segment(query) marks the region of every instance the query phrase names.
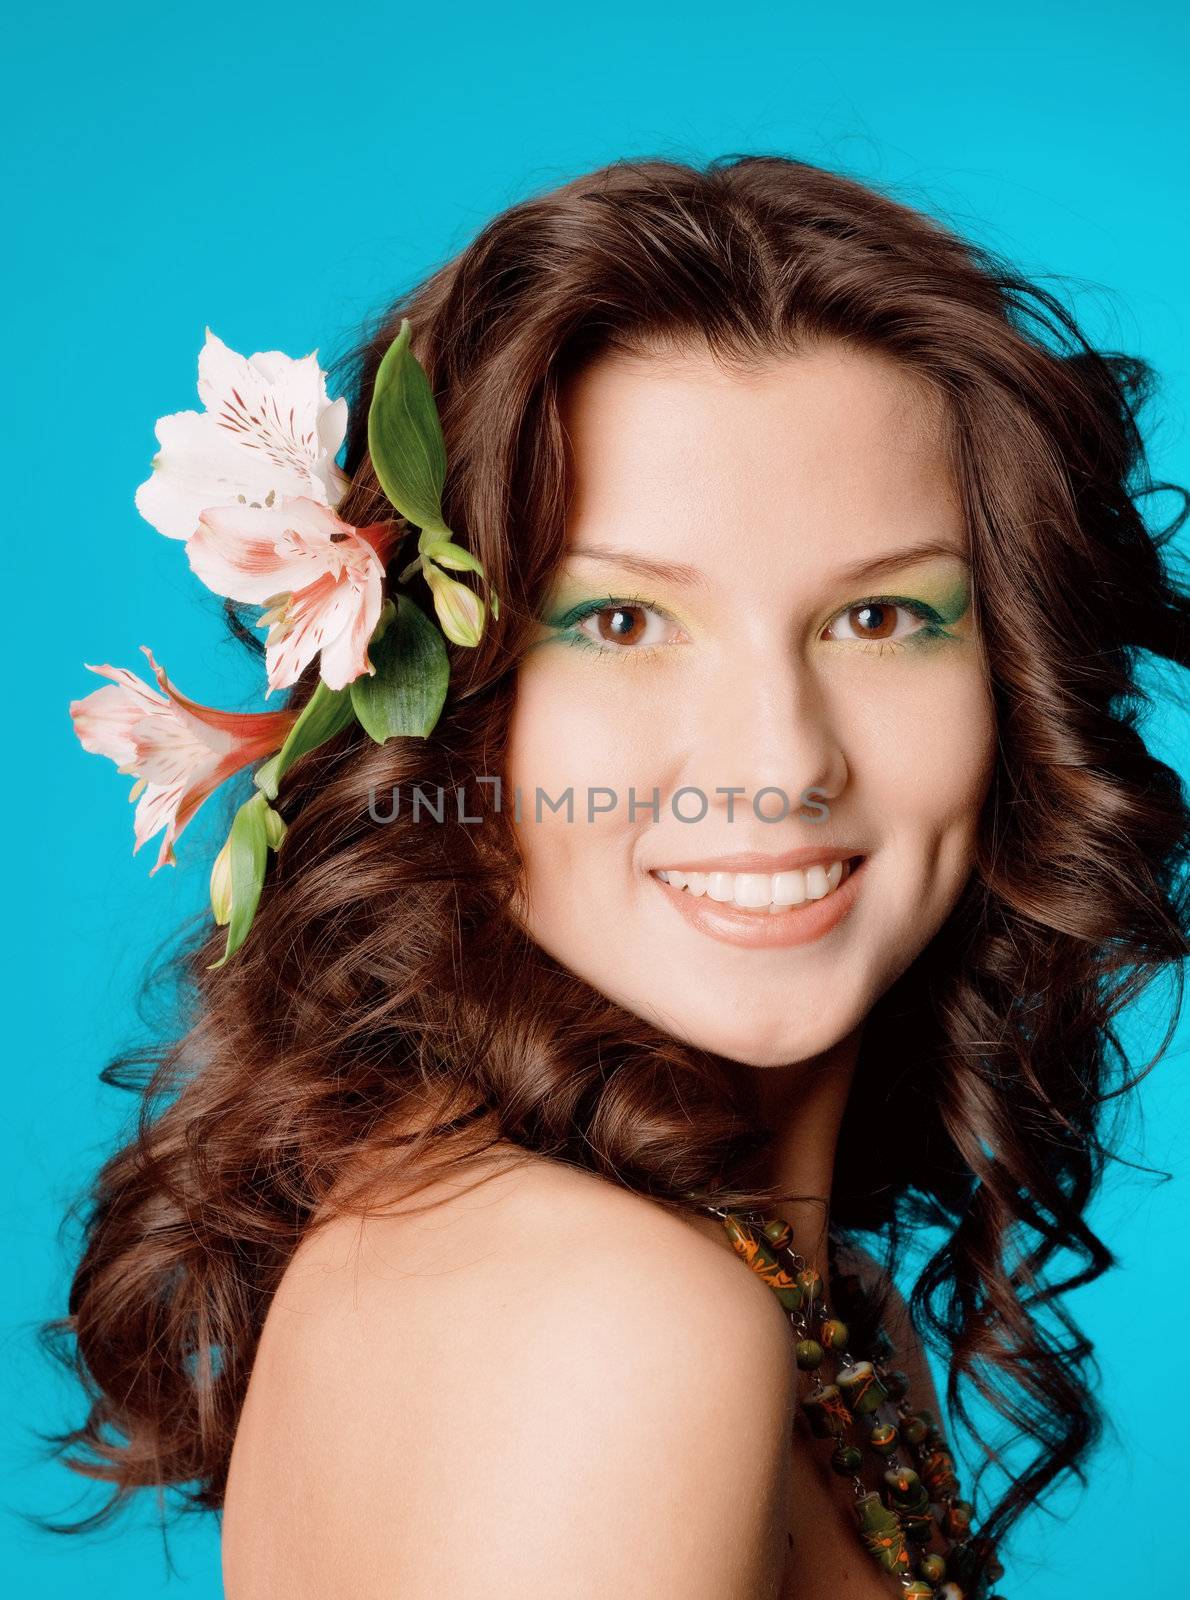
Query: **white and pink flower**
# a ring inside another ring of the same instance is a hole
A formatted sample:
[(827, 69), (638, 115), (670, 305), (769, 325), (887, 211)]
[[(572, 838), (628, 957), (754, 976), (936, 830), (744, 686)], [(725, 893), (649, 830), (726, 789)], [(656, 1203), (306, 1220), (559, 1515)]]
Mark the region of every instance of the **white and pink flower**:
[(320, 656), (320, 675), (329, 688), (339, 689), (373, 668), (366, 649), (382, 607), (385, 564), (398, 536), (392, 521), (357, 529), (334, 514), (349, 482), (334, 460), (345, 433), (348, 406), (343, 398), (331, 402), (315, 352), (298, 361), (276, 351), (244, 357), (231, 350), (208, 329), (199, 360), (199, 392), (207, 411), (179, 413), (159, 419), (156, 430), (162, 448), (153, 461), (153, 475), (136, 490), (136, 507), (159, 532), (184, 541), (192, 571), (215, 593), (232, 600), (269, 607), (256, 625), (266, 627), (267, 692), (293, 685), (315, 656)]
[(158, 419), (155, 430), (161, 449), (153, 459), (151, 476), (136, 489), (135, 506), (150, 524), (166, 536), (187, 541), (197, 530), (201, 512), (215, 506), (270, 507), (284, 497), (306, 497), (326, 506), (339, 503), (349, 484), (334, 460), (345, 435), (348, 412), (346, 399), (330, 401), (316, 351), (297, 361), (278, 351), (260, 352), (247, 358), (233, 351), (208, 328), (198, 362), (198, 392), (206, 411), (183, 411)]
[(202, 511), (198, 529), (185, 546), (192, 570), (212, 591), (235, 600), (269, 607), (256, 624), (266, 628), (266, 701), (271, 691), (294, 684), (310, 661), (320, 653), (320, 675), (329, 688), (340, 689), (360, 675), (374, 671), (366, 650), (382, 609), (386, 560), (398, 536), (392, 523), (379, 523), (358, 529), (340, 520), (330, 508), (300, 496), (273, 507), (254, 509), (249, 520), (241, 507), (215, 507)]
[(204, 800), (230, 775), (280, 749), (299, 713), (285, 710), (261, 713), (227, 712), (202, 705), (181, 694), (171, 683), (147, 646), (142, 645), (162, 693), (158, 693), (129, 669), (86, 664), (88, 669), (115, 681), (70, 704), (70, 713), (82, 748), (115, 760), (119, 772), (137, 777), (128, 800), (139, 799), (134, 819), (134, 854), (163, 827), (166, 831), (151, 876), (164, 864), (177, 865), (173, 845)]

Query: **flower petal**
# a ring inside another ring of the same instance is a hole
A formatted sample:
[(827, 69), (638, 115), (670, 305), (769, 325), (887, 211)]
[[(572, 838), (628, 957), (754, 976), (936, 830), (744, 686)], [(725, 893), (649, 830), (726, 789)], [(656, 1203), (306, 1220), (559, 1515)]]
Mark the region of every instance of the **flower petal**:
[(249, 449), (207, 414), (187, 410), (158, 419), (155, 432), (162, 449), (154, 456), (152, 475), (135, 490), (135, 508), (155, 529), (168, 537), (188, 539), (196, 530), (200, 513), (211, 505), (264, 504), (270, 495), (306, 492), (308, 479), (280, 472), (266, 455)]
[(222, 757), (235, 755), (237, 768), (281, 747), (298, 714), (288, 709), (271, 712), (229, 712), (199, 703), (182, 694), (171, 682), (155, 660), (148, 646), (140, 646), (149, 661), (159, 685), (168, 698), (170, 708), (176, 720), (202, 742)]
[[(231, 350), (207, 327), (205, 343), (199, 357), (199, 395), (210, 414), (248, 447), (271, 458), (279, 471), (290, 472), (295, 486), (277, 492), (306, 495), (327, 505), (341, 498), (348, 481), (332, 460), (345, 434), (347, 407), (344, 398), (331, 403), (316, 352), (296, 360), (279, 351), (259, 352), (247, 359)], [(327, 412), (335, 413), (324, 436), (321, 420)]]
[(84, 748), (117, 761), (119, 770), (138, 777), (129, 799), (139, 798), (134, 820), (134, 853), (162, 827), (166, 830), (156, 866), (174, 864), (173, 843), (206, 797), (232, 773), (280, 748), (297, 717), (297, 712), (232, 713), (201, 705), (177, 692), (147, 646), (141, 646), (165, 695), (160, 695), (126, 668), (88, 667), (115, 681), (70, 706), (75, 728)]
[[(368, 644), (378, 622), (383, 603), (383, 574), (378, 562), (365, 580), (362, 591), (356, 586), (349, 607), (340, 608), (339, 615), (345, 612), (344, 624), (323, 644), (320, 661), (320, 676), (330, 689), (339, 689), (364, 674), (372, 674), (375, 670), (368, 656)], [(328, 634), (334, 624), (328, 623)]]
[(317, 581), (294, 593), (286, 609), (284, 620), (271, 624), (266, 637), (267, 700), (273, 691), (293, 685), (322, 647), (324, 638), (324, 611), (333, 599), (338, 584), (330, 573), (324, 573)]
[(111, 678), (115, 682), (70, 702), (69, 710), (77, 737), (86, 751), (106, 756), (116, 762), (119, 770), (124, 770), (135, 755), (136, 746), (131, 733), (136, 725), (155, 709), (166, 709), (169, 703), (127, 669), (84, 664), (89, 670)]
[(270, 508), (212, 507), (202, 513), (198, 529), (186, 546), (192, 571), (214, 592), (245, 603), (264, 604), (282, 593), (298, 591), (315, 583), (325, 574), (336, 576), (348, 562), (359, 559), (358, 551), (371, 548), (329, 508), (303, 497), (284, 500)]
[(270, 504), (284, 496), (306, 496), (322, 504), (338, 503), (349, 483), (333, 459), (346, 431), (347, 407), (343, 398), (330, 402), (315, 353), (297, 362), (279, 352), (259, 353), (248, 359), (236, 354), (208, 329), (206, 343), (199, 357), (199, 394), (206, 412), (184, 411), (159, 419), (155, 430), (161, 447), (153, 462), (153, 473), (135, 492), (137, 509), (160, 533), (187, 540), (196, 530), (200, 513), (209, 507), (239, 504)]

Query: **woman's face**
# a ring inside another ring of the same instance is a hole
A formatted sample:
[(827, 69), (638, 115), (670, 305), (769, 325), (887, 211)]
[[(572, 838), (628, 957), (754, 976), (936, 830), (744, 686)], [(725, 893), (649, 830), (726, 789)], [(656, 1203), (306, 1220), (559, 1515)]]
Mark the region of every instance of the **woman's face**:
[(576, 472), (564, 565), (543, 608), (538, 636), (519, 669), (503, 804), (521, 791), (515, 830), (527, 869), (519, 919), (538, 944), (601, 992), (674, 1036), (732, 1060), (760, 1067), (807, 1060), (847, 1037), (940, 928), (970, 875), (978, 814), (992, 774), (996, 735), (981, 643), (974, 629), (964, 520), (943, 458), (938, 401), (893, 360), (832, 345), (776, 361), (755, 376), (729, 376), (701, 350), (670, 359), (602, 359), (574, 379), (563, 406)]

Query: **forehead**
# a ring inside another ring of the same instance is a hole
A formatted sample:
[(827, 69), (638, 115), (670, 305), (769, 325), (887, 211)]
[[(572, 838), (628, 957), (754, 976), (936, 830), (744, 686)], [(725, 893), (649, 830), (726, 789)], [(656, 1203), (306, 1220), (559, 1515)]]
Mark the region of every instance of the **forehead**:
[(734, 548), (770, 537), (800, 545), (807, 555), (845, 547), (849, 553), (894, 542), (907, 532), (955, 530), (959, 509), (946, 455), (942, 398), (920, 376), (880, 353), (831, 342), (771, 360), (747, 373), (726, 370), (706, 350), (598, 359), (573, 377), (563, 395), (562, 416), (570, 441), (572, 476), (568, 544), (585, 534), (615, 535), (639, 548), (689, 553), (692, 541), (728, 560)]

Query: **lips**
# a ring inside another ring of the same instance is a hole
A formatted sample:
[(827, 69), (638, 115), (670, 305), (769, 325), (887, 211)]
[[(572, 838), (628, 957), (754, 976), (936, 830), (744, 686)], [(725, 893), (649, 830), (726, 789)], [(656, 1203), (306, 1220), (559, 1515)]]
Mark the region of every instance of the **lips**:
[[(695, 930), (728, 944), (746, 948), (787, 948), (810, 943), (827, 936), (844, 921), (854, 906), (867, 876), (867, 857), (848, 858), (848, 866), (838, 886), (821, 898), (762, 914), (756, 910), (740, 908), (729, 902), (713, 900), (667, 883), (650, 873), (649, 877), (677, 913)], [(719, 864), (730, 858), (718, 857), (712, 870), (726, 870)]]

